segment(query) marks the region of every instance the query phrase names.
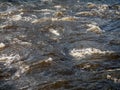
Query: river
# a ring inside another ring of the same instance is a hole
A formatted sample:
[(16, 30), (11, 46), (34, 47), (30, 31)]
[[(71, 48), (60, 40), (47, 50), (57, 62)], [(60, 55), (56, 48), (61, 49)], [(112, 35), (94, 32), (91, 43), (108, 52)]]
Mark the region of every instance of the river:
[(120, 0), (33, 0), (1, 0), (0, 3), (0, 90), (120, 90)]

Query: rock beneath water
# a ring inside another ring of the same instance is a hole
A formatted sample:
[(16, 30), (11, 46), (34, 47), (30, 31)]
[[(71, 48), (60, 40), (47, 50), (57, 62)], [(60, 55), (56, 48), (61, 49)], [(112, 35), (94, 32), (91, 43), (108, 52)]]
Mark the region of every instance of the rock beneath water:
[(92, 3), (88, 3), (87, 6), (89, 8), (95, 8), (96, 6), (96, 5)]
[(74, 17), (73, 17), (64, 17), (59, 20), (64, 21), (74, 21), (78, 19)]
[(111, 40), (109, 43), (113, 45), (120, 45), (120, 40)]
[(55, 12), (54, 16), (57, 17), (63, 17), (64, 15), (64, 13), (62, 12)]
[(105, 57), (116, 56), (113, 54), (116, 54), (112, 51), (104, 51), (94, 48), (87, 48), (85, 49), (74, 49), (70, 51), (70, 55), (79, 60), (80, 59), (89, 59), (87, 58), (91, 59), (89, 58), (96, 59), (100, 58), (103, 57), (101, 58)]
[(13, 15), (11, 19), (14, 21), (18, 21), (22, 19), (22, 16), (20, 15)]
[(0, 49), (1, 49), (5, 48), (5, 44), (4, 43), (0, 43)]
[(89, 31), (94, 32), (98, 34), (99, 34), (103, 32), (100, 28), (99, 26), (91, 24), (86, 25), (90, 28), (86, 30)]

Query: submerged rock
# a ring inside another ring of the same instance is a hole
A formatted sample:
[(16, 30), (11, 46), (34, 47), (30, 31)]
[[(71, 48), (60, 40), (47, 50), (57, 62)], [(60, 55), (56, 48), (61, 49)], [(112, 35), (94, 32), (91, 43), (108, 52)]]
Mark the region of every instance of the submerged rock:
[(103, 30), (101, 30), (99, 26), (91, 24), (86, 25), (90, 28), (87, 29), (87, 31), (89, 31), (99, 34), (103, 32)]
[(0, 43), (0, 49), (6, 48), (4, 47), (7, 46), (3, 43)]

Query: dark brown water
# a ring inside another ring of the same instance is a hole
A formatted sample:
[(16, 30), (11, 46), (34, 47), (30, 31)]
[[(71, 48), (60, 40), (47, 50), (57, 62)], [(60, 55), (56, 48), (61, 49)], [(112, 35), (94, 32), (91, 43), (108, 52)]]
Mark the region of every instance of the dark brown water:
[(43, 0), (35, 2), (0, 2), (0, 90), (120, 90), (120, 6), (118, 2), (116, 2), (120, 0), (79, 0)]

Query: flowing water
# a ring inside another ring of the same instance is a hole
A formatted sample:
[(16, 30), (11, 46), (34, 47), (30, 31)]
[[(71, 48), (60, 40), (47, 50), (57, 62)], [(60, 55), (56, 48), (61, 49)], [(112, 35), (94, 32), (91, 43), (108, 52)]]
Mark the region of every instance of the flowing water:
[(120, 90), (120, 0), (32, 0), (1, 0), (0, 5), (0, 90)]

